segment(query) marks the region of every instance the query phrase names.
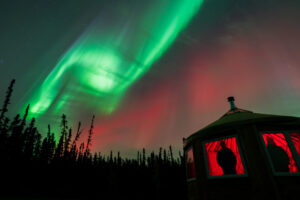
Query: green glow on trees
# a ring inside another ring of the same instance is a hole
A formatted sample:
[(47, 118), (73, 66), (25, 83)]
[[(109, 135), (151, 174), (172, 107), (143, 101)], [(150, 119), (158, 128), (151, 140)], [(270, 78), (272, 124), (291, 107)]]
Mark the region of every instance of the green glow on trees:
[(129, 11), (132, 15), (125, 18), (121, 15), (114, 18), (115, 20), (113, 24), (103, 25), (101, 17), (96, 20), (69, 49), (38, 88), (34, 90), (33, 94), (28, 101), (31, 105), (31, 114), (38, 116), (48, 111), (56, 113), (62, 112), (62, 108), (66, 108), (67, 104), (77, 103), (77, 105), (89, 105), (99, 109), (99, 111), (106, 113), (110, 113), (115, 110), (126, 89), (147, 72), (154, 62), (158, 60), (167, 49), (174, 41), (181, 30), (185, 27), (192, 17), (199, 9), (204, 0), (190, 0), (186, 1), (178, 0), (174, 0), (170, 5), (165, 2), (158, 1), (151, 4), (150, 8), (139, 10)]

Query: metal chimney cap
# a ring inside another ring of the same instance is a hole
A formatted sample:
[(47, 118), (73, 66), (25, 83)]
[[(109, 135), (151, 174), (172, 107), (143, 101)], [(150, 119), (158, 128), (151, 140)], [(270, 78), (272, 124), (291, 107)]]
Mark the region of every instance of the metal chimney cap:
[(231, 96), (227, 98), (229, 103), (230, 103), (230, 110), (233, 111), (231, 110), (236, 110), (237, 108), (234, 102), (234, 98), (235, 97)]
[(235, 100), (233, 96), (231, 96), (227, 98), (228, 100), (228, 102), (234, 102)]

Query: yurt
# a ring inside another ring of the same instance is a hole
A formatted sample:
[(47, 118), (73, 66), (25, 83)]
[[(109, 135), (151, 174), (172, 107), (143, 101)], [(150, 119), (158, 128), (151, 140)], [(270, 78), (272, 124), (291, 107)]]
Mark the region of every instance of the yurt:
[(300, 200), (300, 194), (300, 118), (296, 117), (254, 113), (254, 112), (242, 109), (236, 107), (233, 97), (228, 97), (230, 109), (219, 119), (188, 137), (183, 139), (183, 143), (186, 163), (186, 174), (189, 200), (198, 200), (245, 199), (273, 199)]

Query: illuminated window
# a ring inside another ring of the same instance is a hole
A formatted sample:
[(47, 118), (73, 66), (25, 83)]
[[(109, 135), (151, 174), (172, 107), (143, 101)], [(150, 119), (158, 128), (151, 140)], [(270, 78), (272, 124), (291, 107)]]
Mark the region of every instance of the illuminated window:
[(187, 177), (188, 179), (192, 179), (195, 178), (195, 169), (194, 160), (193, 151), (191, 147), (187, 152), (186, 155), (187, 163), (186, 161), (187, 165)]
[[(266, 133), (262, 134), (266, 147), (266, 148), (275, 171), (278, 172), (299, 172), (299, 170), (294, 158), (293, 159), (292, 153), (288, 144), (285, 136), (284, 133)], [(293, 143), (296, 145), (299, 145), (299, 135), (293, 134), (291, 134)]]
[(294, 145), (298, 155), (300, 156), (300, 133), (291, 133), (289, 134)]
[(234, 175), (238, 175), (245, 174), (244, 166), (243, 166), (236, 139), (235, 137), (232, 137), (228, 138), (205, 143), (206, 156), (207, 160), (209, 175), (211, 176)]

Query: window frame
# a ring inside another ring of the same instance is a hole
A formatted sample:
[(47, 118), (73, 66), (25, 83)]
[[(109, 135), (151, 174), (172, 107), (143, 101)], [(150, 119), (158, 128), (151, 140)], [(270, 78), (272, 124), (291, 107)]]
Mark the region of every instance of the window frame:
[[(231, 178), (237, 178), (248, 177), (248, 173), (244, 158), (241, 146), (239, 141), (238, 134), (232, 134), (234, 135), (229, 135), (212, 139), (202, 141), (202, 145), (204, 156), (204, 161), (206, 172), (206, 177), (209, 179), (214, 179)], [(230, 175), (212, 176), (209, 175), (208, 161), (206, 147), (205, 148), (205, 143), (211, 142), (218, 141), (229, 138), (232, 138), (235, 137), (237, 146), (239, 151), (239, 153), (244, 170), (245, 173), (243, 174)]]
[[(187, 148), (184, 154), (185, 158), (184, 161), (185, 159), (185, 165), (186, 171), (185, 169), (186, 173), (186, 178), (187, 182), (191, 182), (196, 180), (196, 173), (195, 160), (194, 149), (192, 144), (191, 146)], [(187, 162), (188, 164), (187, 159), (188, 158), (187, 155), (190, 150), (192, 151), (193, 158), (194, 168), (195, 177), (191, 178), (188, 177), (188, 169)]]
[[(298, 154), (294, 144), (289, 134), (292, 133), (299, 133), (300, 135), (300, 130), (275, 130), (273, 131), (259, 131), (260, 138), (262, 142), (264, 147), (263, 147), (266, 154), (267, 158), (272, 170), (273, 175), (278, 176), (300, 176), (300, 158), (299, 154)], [(263, 135), (264, 134), (273, 134), (280, 133), (282, 133), (284, 136), (286, 140), (288, 146), (294, 159), (296, 164), (298, 167), (299, 171), (297, 172), (277, 172), (276, 173), (275, 168), (270, 155), (268, 151), (267, 146), (264, 140)]]

